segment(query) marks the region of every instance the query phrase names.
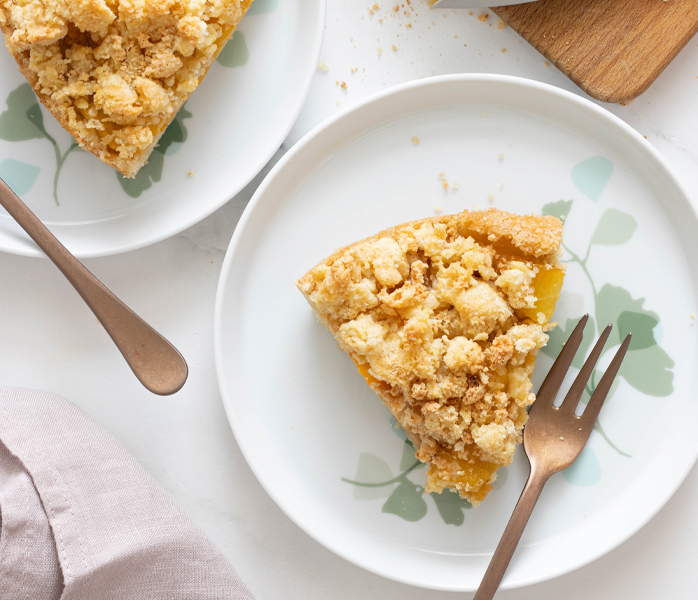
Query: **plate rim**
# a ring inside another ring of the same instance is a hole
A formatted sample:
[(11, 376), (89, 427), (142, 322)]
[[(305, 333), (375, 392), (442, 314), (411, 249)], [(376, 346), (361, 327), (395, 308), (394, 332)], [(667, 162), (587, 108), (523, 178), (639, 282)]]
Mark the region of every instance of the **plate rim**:
[[(235, 229), (223, 262), (216, 295), (214, 314), (214, 358), (219, 391), (228, 422), (241, 452), (260, 485), (284, 514), (306, 534), (336, 555), (365, 570), (393, 581), (425, 589), (456, 592), (473, 592), (476, 588), (449, 585), (427, 584), (411, 579), (409, 575), (401, 577), (386, 572), (345, 552), (330, 536), (324, 536), (297, 515), (289, 513), (281, 496), (271, 489), (265, 477), (258, 475), (257, 466), (250, 459), (251, 454), (241, 441), (240, 428), (232, 417), (232, 399), (228, 397), (223, 360), (223, 342), (222, 325), (224, 300), (233, 287), (231, 266), (238, 250), (242, 234), (256, 208), (274, 179), (295, 157), (320, 134), (340, 121), (372, 104), (415, 88), (437, 86), (454, 82), (469, 82), (480, 83), (493, 82), (528, 88), (549, 94), (563, 102), (568, 102), (590, 112), (596, 118), (606, 122), (637, 145), (638, 149), (646, 153), (674, 184), (686, 201), (686, 208), (698, 220), (698, 211), (690, 193), (668, 160), (638, 132), (623, 120), (606, 109), (577, 94), (549, 84), (517, 76), (485, 73), (462, 73), (437, 76), (405, 82), (370, 95), (320, 123), (304, 136), (282, 158), (266, 176), (245, 208)], [(548, 574), (526, 578), (513, 582), (505, 579), (499, 589), (516, 589), (551, 580), (577, 570), (597, 560), (623, 544), (650, 522), (674, 495), (698, 460), (698, 444), (673, 484), (666, 487), (667, 491), (641, 519), (623, 535), (579, 560)]]
[[(316, 71), (323, 44), (326, 26), (327, 0), (315, 0), (318, 9), (315, 27), (315, 44), (313, 50), (314, 60), (309, 62), (305, 76), (297, 87), (301, 91), (292, 110), (288, 111), (288, 115), (284, 126), (280, 128), (270, 144), (268, 152), (262, 154), (259, 161), (248, 177), (241, 178), (239, 184), (232, 187), (194, 217), (164, 228), (157, 234), (142, 240), (100, 250), (82, 251), (72, 252), (75, 257), (81, 259), (98, 258), (122, 254), (150, 246), (173, 237), (206, 219), (229, 202), (245, 188), (261, 172), (281, 146), (295, 124), (306, 102)], [(37, 258), (47, 258), (31, 239), (28, 248), (6, 248), (0, 236), (0, 251), (9, 254)], [(53, 226), (47, 226), (52, 232)]]

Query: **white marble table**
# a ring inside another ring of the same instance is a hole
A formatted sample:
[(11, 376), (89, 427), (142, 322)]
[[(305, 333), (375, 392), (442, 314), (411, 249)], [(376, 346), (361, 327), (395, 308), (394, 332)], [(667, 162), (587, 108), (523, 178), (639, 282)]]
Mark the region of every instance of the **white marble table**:
[[(48, 261), (0, 254), (0, 385), (35, 387), (60, 394), (74, 401), (124, 443), (226, 554), (259, 600), (391, 598), (408, 600), (455, 597), (394, 583), (353, 566), (316, 543), (290, 521), (267, 496), (244, 461), (226, 421), (217, 386), (213, 357), (213, 310), (218, 277), (225, 251), (241, 214), (260, 181), (282, 154), (319, 122), (372, 93), (409, 80), (448, 73), (469, 72), (503, 73), (535, 79), (582, 94), (574, 85), (508, 28), (498, 29), (495, 15), (483, 22), (476, 17), (487, 11), (430, 11), (423, 0), (411, 0), (417, 15), (409, 17), (386, 9), (370, 15), (367, 2), (328, 0), (327, 29), (321, 57), (330, 71), (318, 70), (301, 116), (276, 157), (247, 188), (214, 215), (176, 237), (149, 248), (114, 257), (86, 261), (87, 266), (150, 323), (167, 335), (187, 357), (192, 373), (184, 390), (168, 400), (151, 396), (141, 388), (93, 316)], [(521, 590), (499, 593), (501, 599), (544, 600), (695, 598), (698, 576), (693, 557), (698, 556), (698, 512), (694, 509), (698, 495), (698, 468), (693, 470), (671, 501), (644, 529), (607, 556), (569, 575)], [(698, 195), (698, 39), (692, 41), (646, 94), (627, 106), (606, 107), (638, 130), (669, 160), (694, 197)], [(347, 82), (346, 91), (334, 82)]]

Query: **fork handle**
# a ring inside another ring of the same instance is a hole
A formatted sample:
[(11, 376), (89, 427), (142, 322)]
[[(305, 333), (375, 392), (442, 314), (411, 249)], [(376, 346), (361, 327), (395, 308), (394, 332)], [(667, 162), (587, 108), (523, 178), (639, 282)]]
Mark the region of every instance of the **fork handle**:
[(472, 600), (491, 600), (494, 596), (506, 571), (535, 505), (539, 498), (542, 490), (550, 475), (545, 473), (541, 473), (532, 468), (527, 482), (500, 541), (496, 549), (481, 583), (475, 595)]

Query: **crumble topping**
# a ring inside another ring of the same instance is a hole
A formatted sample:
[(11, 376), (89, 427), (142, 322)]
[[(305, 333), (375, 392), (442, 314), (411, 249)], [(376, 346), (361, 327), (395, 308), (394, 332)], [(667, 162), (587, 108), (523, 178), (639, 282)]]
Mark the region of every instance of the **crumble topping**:
[(192, 92), (197, 88), (215, 57), (237, 25), (252, 0), (0, 0), (0, 22), (7, 46), (42, 101), (84, 148), (131, 177), (143, 165), (157, 139)]
[(476, 504), (485, 496), (499, 466), (510, 464), (527, 418), (527, 408), (535, 400), (530, 379), (536, 355), (548, 340), (545, 330), (552, 314), (536, 313), (540, 293), (536, 286), (537, 273), (558, 270), (560, 286), (565, 268), (557, 262), (562, 222), (551, 217), (518, 217), (492, 209), (443, 217), (435, 217), (399, 226), (340, 250), (305, 275), (298, 284), (322, 323), (333, 332), (341, 348), (351, 356), (373, 389), (378, 393), (415, 445), (418, 459), (431, 464), (426, 490), (439, 492), (450, 486)]

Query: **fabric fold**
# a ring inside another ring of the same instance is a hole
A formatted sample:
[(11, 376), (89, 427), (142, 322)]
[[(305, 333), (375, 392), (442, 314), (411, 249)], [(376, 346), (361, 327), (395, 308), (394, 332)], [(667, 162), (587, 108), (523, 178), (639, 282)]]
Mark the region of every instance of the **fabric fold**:
[(67, 400), (43, 392), (9, 388), (0, 390), (0, 513), (2, 517), (0, 533), (0, 600), (39, 599), (83, 600), (93, 598), (101, 600), (145, 599), (150, 600), (252, 600), (253, 596), (224, 557), (128, 451), (110, 434)]

